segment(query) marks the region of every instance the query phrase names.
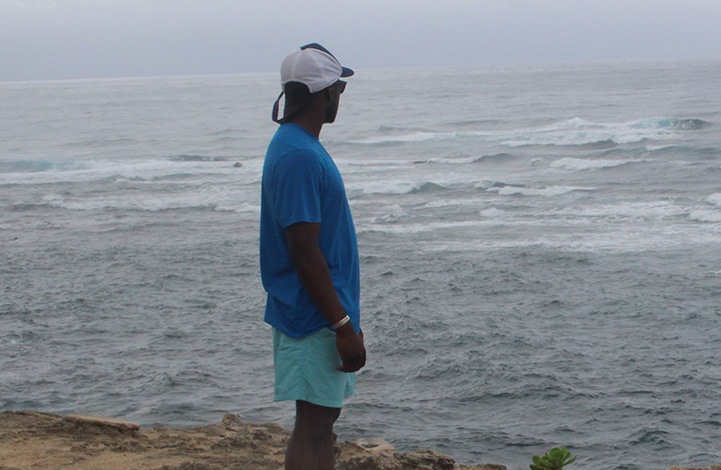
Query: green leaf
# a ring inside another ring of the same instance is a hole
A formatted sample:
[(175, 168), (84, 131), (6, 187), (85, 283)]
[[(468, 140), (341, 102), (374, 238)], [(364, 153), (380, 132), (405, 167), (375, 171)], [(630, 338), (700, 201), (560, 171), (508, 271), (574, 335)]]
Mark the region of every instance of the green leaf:
[(563, 467), (572, 463), (576, 460), (576, 456), (572, 456), (565, 446), (558, 448), (553, 448), (548, 452), (542, 456), (538, 455), (534, 455), (532, 459), (534, 463), (530, 465), (531, 470), (563, 470)]

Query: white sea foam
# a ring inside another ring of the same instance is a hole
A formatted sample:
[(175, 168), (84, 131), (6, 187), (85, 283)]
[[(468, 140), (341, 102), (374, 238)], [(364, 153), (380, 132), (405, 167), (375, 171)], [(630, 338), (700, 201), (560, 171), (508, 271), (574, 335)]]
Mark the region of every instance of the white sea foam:
[(165, 210), (195, 208), (212, 208), (219, 211), (248, 212), (259, 212), (259, 207), (257, 203), (247, 201), (248, 194), (223, 187), (210, 185), (206, 185), (190, 191), (159, 193), (158, 192), (138, 194), (137, 193), (116, 195), (106, 194), (82, 197), (78, 196), (66, 196), (58, 194), (47, 194), (42, 199), (43, 203), (49, 206), (75, 211), (114, 210), (161, 211)]
[(472, 157), (450, 158), (452, 157), (440, 158), (433, 158), (426, 161), (429, 163), (437, 163), (454, 165), (455, 164), (467, 164), (474, 163), (484, 158), (484, 156), (472, 156)]
[(119, 161), (91, 161), (79, 163), (72, 167), (63, 166), (39, 172), (0, 173), (0, 184), (47, 184), (69, 182), (73, 183), (95, 181), (112, 177), (116, 177), (116, 182), (122, 182), (128, 180), (143, 180), (150, 181), (162, 178), (182, 177), (196, 175), (224, 175), (234, 177), (250, 176), (259, 181), (262, 161), (250, 162), (239, 169), (234, 167), (234, 162), (228, 161), (174, 161), (165, 159), (155, 160)]
[(247, 203), (240, 203), (240, 205), (232, 205), (227, 203), (225, 204), (220, 204), (215, 207), (216, 211), (224, 212), (247, 213), (260, 213), (260, 205)]
[(496, 182), (488, 180), (482, 180), (475, 183), (474, 184), (474, 189), (487, 189), (492, 187)]
[(377, 144), (394, 143), (423, 142), (433, 140), (448, 140), (457, 138), (458, 134), (457, 132), (426, 132), (418, 131), (410, 134), (407, 134), (389, 137), (376, 137), (355, 141), (349, 141), (350, 143), (359, 144), (368, 144), (373, 145)]
[(212, 203), (201, 203), (194, 198), (191, 199), (174, 197), (172, 198), (163, 198), (141, 197), (136, 198), (118, 197), (105, 197), (85, 200), (60, 199), (49, 201), (48, 205), (54, 207), (75, 211), (114, 210), (130, 210), (153, 211), (198, 207), (211, 207)]
[(441, 230), (455, 230), (464, 228), (484, 226), (489, 225), (489, 221), (483, 220), (471, 220), (471, 221), (418, 223), (394, 224), (384, 224), (372, 223), (366, 224), (359, 221), (356, 225), (357, 233), (376, 232), (395, 234), (423, 233)]
[(384, 179), (385, 175), (374, 174), (372, 178), (368, 178), (364, 175), (350, 174), (345, 181), (346, 189), (349, 194), (363, 194), (370, 195), (377, 194), (400, 195), (437, 190), (459, 185), (464, 186), (474, 184), (474, 180), (469, 181), (467, 175), (463, 173), (435, 174), (423, 173), (419, 177), (427, 176), (429, 179), (425, 180), (403, 179)]
[[(514, 230), (529, 233), (527, 237), (511, 237), (499, 239), (486, 237), (480, 238), (466, 237), (463, 241), (448, 240), (440, 238), (431, 243), (421, 243), (417, 245), (418, 250), (424, 252), (440, 252), (455, 251), (476, 253), (483, 250), (494, 251), (505, 248), (530, 247), (547, 247), (566, 252), (597, 252), (622, 254), (623, 253), (646, 252), (685, 246), (691, 244), (716, 246), (719, 242), (719, 232), (707, 229), (700, 224), (693, 228), (687, 226), (667, 227), (663, 229), (640, 226), (626, 226), (621, 230), (615, 227), (608, 230), (601, 228), (570, 241), (564, 234), (554, 233), (543, 233), (537, 229), (544, 227), (531, 222), (503, 219), (503, 225), (510, 225)], [(491, 222), (482, 225), (488, 227), (499, 224), (498, 222)], [(398, 229), (388, 233), (401, 233)], [(473, 227), (469, 224), (464, 227)]]
[(543, 188), (529, 188), (510, 186), (506, 186), (501, 188), (490, 188), (486, 190), (489, 192), (496, 192), (500, 195), (507, 196), (514, 195), (551, 197), (562, 195), (575, 191), (593, 191), (593, 188), (570, 187), (558, 186), (554, 186)]
[(673, 148), (675, 146), (671, 144), (667, 145), (648, 145), (644, 148), (650, 152), (652, 152), (669, 148)]
[(399, 204), (394, 204), (385, 208), (390, 211), (383, 216), (377, 219), (378, 222), (392, 223), (397, 222), (409, 216), (409, 214), (405, 211), (402, 208)]
[(609, 142), (624, 144), (640, 142), (646, 139), (666, 139), (677, 135), (678, 128), (667, 126), (647, 124), (643, 125), (648, 120), (642, 120), (620, 123), (595, 123), (577, 117), (572, 119), (537, 128), (526, 129), (508, 133), (502, 144), (512, 147), (535, 145), (577, 146)]
[(425, 182), (397, 181), (374, 181), (376, 182), (350, 183), (346, 184), (348, 190), (360, 189), (363, 194), (407, 194), (419, 190)]
[(579, 117), (574, 118), (535, 128), (491, 131), (449, 132), (417, 131), (412, 133), (393, 136), (381, 136), (349, 141), (350, 143), (371, 145), (430, 141), (435, 140), (453, 140), (463, 137), (471, 137), (492, 142), (498, 142), (510, 147), (537, 145), (577, 146), (609, 142), (624, 144), (639, 142), (648, 139), (667, 139), (677, 136), (682, 132), (695, 129), (694, 124), (695, 120), (681, 120), (669, 118), (653, 118), (615, 123), (604, 123), (588, 121)]
[(419, 162), (418, 161), (403, 159), (391, 159), (383, 160), (372, 158), (363, 159), (363, 160), (348, 159), (340, 157), (334, 159), (339, 168), (346, 166), (350, 167), (354, 166), (365, 167), (372, 167), (376, 166), (385, 167), (400, 167), (409, 166)]
[(557, 168), (561, 168), (569, 170), (576, 170), (580, 171), (594, 169), (610, 168), (627, 164), (639, 162), (641, 160), (590, 160), (566, 157), (556, 161), (551, 164), (551, 167)]
[(651, 202), (620, 202), (611, 204), (593, 205), (588, 206), (568, 207), (556, 210), (555, 213), (561, 216), (566, 220), (581, 219), (586, 219), (588, 218), (609, 221), (615, 221), (627, 219), (634, 220), (661, 220), (669, 218), (682, 216), (687, 210), (683, 207), (674, 205), (667, 201), (655, 201)]
[(691, 220), (703, 222), (710, 222), (714, 223), (721, 222), (721, 211), (715, 210), (694, 210), (689, 215), (689, 219)]
[(706, 201), (712, 204), (719, 206), (721, 206), (721, 193), (717, 193), (710, 196), (706, 199)]
[(489, 218), (493, 218), (501, 216), (505, 214), (505, 212), (496, 208), (490, 208), (480, 211), (479, 214), (480, 216)]
[(487, 200), (478, 198), (464, 198), (460, 199), (438, 199), (430, 201), (423, 205), (424, 208), (428, 208), (430, 209), (434, 208), (451, 207), (470, 207), (483, 205), (487, 203)]

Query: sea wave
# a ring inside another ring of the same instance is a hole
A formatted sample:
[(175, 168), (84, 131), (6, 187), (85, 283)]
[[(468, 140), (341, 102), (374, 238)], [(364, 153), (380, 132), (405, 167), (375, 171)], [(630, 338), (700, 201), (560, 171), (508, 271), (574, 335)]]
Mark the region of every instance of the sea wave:
[(486, 190), (489, 192), (495, 192), (503, 196), (521, 195), (522, 196), (533, 196), (552, 197), (561, 195), (576, 191), (593, 191), (593, 188), (570, 187), (560, 186), (555, 186), (540, 188), (531, 188), (512, 186), (506, 186), (502, 187), (493, 187)]
[(478, 156), (456, 157), (433, 158), (425, 161), (424, 163), (435, 163), (455, 165), (456, 164), (470, 164), (483, 162), (504, 163), (516, 157), (509, 153), (499, 153), (497, 154), (484, 155)]
[(186, 178), (193, 175), (221, 174), (230, 175), (246, 175), (253, 174), (258, 179), (262, 166), (262, 159), (246, 160), (239, 166), (231, 160), (220, 160), (216, 157), (188, 156), (182, 156), (165, 159), (122, 161), (99, 160), (54, 162), (46, 161), (21, 161), (0, 163), (0, 184), (40, 184), (70, 182), (88, 182), (110, 179), (148, 181), (159, 181), (171, 178)]
[(169, 161), (188, 162), (224, 162), (230, 160), (226, 157), (214, 157), (199, 155), (179, 155), (168, 158)]
[(15, 161), (0, 161), (0, 175), (10, 173), (33, 173), (55, 171), (66, 171), (81, 170), (87, 168), (87, 162), (77, 162), (73, 161), (61, 162), (42, 160), (38, 161), (28, 160), (19, 160)]
[(405, 159), (391, 159), (381, 160), (376, 158), (370, 159), (355, 159), (351, 160), (340, 157), (335, 160), (340, 166), (375, 167), (373, 166), (386, 167), (401, 167), (413, 165), (438, 164), (447, 165), (462, 165), (473, 164), (483, 162), (503, 163), (518, 157), (510, 153), (499, 153), (495, 154), (450, 156), (411, 160)]
[(361, 145), (382, 146), (433, 141), (452, 141), (461, 138), (473, 138), (502, 144), (508, 147), (517, 147), (538, 145), (549, 146), (610, 146), (669, 138), (684, 132), (702, 130), (714, 124), (701, 119), (682, 119), (670, 117), (648, 118), (616, 123), (602, 123), (590, 121), (579, 117), (569, 119), (538, 127), (509, 130), (483, 130), (475, 131), (463, 130), (461, 124), (458, 131), (440, 131), (425, 129), (383, 128), (377, 130), (378, 135), (358, 140), (350, 140), (345, 143)]
[(675, 157), (682, 156), (685, 158), (689, 157), (697, 159), (699, 158), (705, 160), (716, 160), (721, 158), (721, 147), (697, 147), (685, 145), (680, 145), (669, 144), (665, 145), (647, 145), (645, 148), (652, 156), (670, 156)]
[(424, 192), (444, 189), (444, 185), (428, 181), (417, 182), (403, 181), (386, 181), (384, 182), (370, 182), (364, 183), (357, 188), (353, 185), (347, 184), (348, 189), (360, 189), (365, 194), (387, 194), (394, 195), (409, 194), (419, 192)]
[(483, 217), (492, 218), (499, 217), (505, 214), (505, 212), (499, 209), (495, 208), (491, 207), (493, 208), (486, 209), (479, 212), (479, 215)]
[(259, 206), (255, 203), (244, 200), (242, 194), (227, 188), (221, 188), (206, 186), (186, 192), (127, 194), (106, 194), (99, 196), (71, 196), (53, 193), (45, 195), (34, 207), (42, 206), (73, 211), (95, 211), (99, 210), (110, 211), (121, 210), (157, 212), (161, 211), (186, 209), (193, 210), (212, 210), (224, 212), (249, 213), (256, 213), (260, 211)]
[(487, 203), (487, 199), (479, 198), (457, 198), (453, 198), (443, 199), (435, 199), (424, 204), (423, 207), (430, 209), (436, 208), (455, 207), (476, 207)]
[(358, 234), (362, 234), (376, 232), (395, 234), (425, 233), (440, 230), (459, 229), (473, 227), (486, 226), (490, 222), (483, 220), (472, 220), (470, 221), (419, 223), (397, 224), (381, 224), (377, 223), (365, 224), (359, 221), (356, 227)]
[(690, 213), (688, 217), (690, 221), (691, 220), (701, 222), (705, 222), (716, 223), (721, 222), (721, 211), (715, 210), (695, 210)]
[(551, 164), (551, 167), (565, 169), (582, 171), (584, 170), (610, 168), (620, 166), (632, 163), (638, 163), (643, 160), (590, 160), (566, 157), (556, 161)]
[(667, 118), (650, 118), (648, 119), (643, 119), (629, 123), (633, 127), (647, 129), (662, 129), (685, 130), (700, 130), (712, 125), (712, 123), (701, 119), (689, 119)]
[(454, 132), (440, 132), (416, 131), (409, 134), (405, 134), (394, 136), (386, 136), (374, 137), (362, 140), (349, 141), (348, 143), (354, 144), (371, 145), (382, 145), (397, 144), (413, 142), (422, 142), (434, 140), (452, 140), (457, 138), (460, 133)]
[(649, 118), (619, 123), (601, 123), (589, 121), (578, 117), (573, 118), (542, 127), (518, 131), (503, 142), (503, 144), (512, 147), (539, 145), (556, 146), (579, 146), (611, 144), (615, 145), (637, 143), (649, 140), (653, 141), (666, 139), (677, 136), (680, 132), (700, 130), (713, 124), (699, 119)]
[(655, 201), (653, 202), (616, 202), (611, 204), (595, 205), (592, 206), (566, 207), (558, 209), (554, 212), (566, 220), (576, 220), (593, 219), (618, 221), (623, 219), (634, 220), (649, 220), (659, 221), (670, 218), (676, 218), (684, 215), (686, 210), (684, 207), (675, 205), (667, 201)]
[(719, 206), (721, 206), (721, 193), (715, 193), (707, 198), (706, 201), (709, 203)]

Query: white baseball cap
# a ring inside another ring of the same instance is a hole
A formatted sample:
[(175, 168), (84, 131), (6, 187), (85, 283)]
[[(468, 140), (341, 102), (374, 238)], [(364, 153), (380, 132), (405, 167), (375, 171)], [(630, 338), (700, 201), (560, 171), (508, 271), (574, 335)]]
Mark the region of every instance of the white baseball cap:
[[(311, 94), (318, 92), (336, 83), (340, 78), (353, 76), (354, 70), (342, 66), (332, 53), (318, 43), (312, 43), (301, 47), (300, 49), (286, 57), (281, 66), (281, 89), (289, 82), (298, 82), (307, 86)], [(278, 119), (279, 104), (283, 93), (280, 94), (273, 107), (273, 120), (282, 123), (285, 119)]]
[(353, 76), (354, 71), (341, 65), (337, 59), (326, 49), (318, 43), (312, 43), (302, 47), (297, 51), (289, 55), (283, 62), (281, 68), (281, 87), (291, 81), (305, 84), (309, 89), (310, 93), (315, 93), (328, 87), (343, 77)]

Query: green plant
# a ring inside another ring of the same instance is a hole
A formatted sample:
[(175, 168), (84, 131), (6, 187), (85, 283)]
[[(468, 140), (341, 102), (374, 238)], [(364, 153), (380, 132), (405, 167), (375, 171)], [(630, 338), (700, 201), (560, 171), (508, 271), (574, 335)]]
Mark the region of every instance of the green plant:
[(533, 462), (530, 466), (531, 470), (562, 470), (564, 466), (572, 463), (576, 460), (576, 456), (571, 456), (571, 453), (564, 447), (559, 448), (553, 448), (542, 457), (538, 455), (533, 456)]

